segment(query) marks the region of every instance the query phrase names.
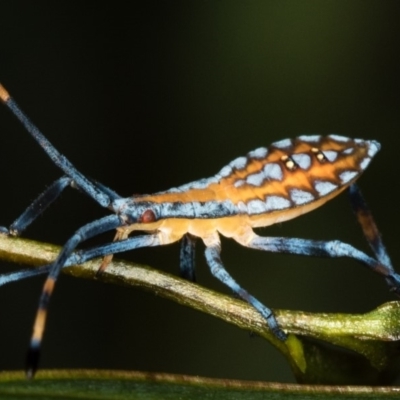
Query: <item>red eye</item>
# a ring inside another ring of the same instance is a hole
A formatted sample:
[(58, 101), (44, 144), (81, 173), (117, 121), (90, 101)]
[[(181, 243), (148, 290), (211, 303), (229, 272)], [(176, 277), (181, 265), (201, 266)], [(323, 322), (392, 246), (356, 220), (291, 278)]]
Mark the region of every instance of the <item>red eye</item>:
[(149, 210), (144, 211), (139, 220), (139, 222), (144, 223), (150, 223), (155, 221), (156, 219), (156, 217), (154, 213), (151, 209), (147, 209)]

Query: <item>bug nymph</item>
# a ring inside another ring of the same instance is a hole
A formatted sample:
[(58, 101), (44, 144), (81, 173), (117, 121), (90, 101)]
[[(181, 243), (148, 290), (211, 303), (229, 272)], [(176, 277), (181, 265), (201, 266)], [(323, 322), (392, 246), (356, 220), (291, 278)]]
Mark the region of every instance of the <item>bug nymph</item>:
[[(220, 233), (247, 247), (271, 252), (313, 256), (352, 258), (382, 276), (394, 292), (400, 294), (400, 277), (394, 271), (375, 224), (355, 183), (380, 148), (379, 143), (373, 140), (352, 139), (337, 135), (305, 135), (276, 142), (267, 147), (262, 147), (232, 161), (214, 176), (154, 194), (124, 198), (102, 184), (89, 180), (61, 155), (26, 116), (4, 88), (0, 84), (0, 98), (30, 133), (64, 175), (45, 190), (8, 228), (0, 226), (0, 232), (11, 236), (20, 234), (32, 222), (69, 186), (84, 192), (101, 206), (109, 209), (112, 214), (89, 223), (77, 230), (66, 243), (54, 262), (41, 268), (0, 275), (0, 286), (15, 281), (41, 274), (47, 274), (40, 299), (27, 358), (27, 375), (32, 378), (37, 368), (40, 348), (45, 326), (48, 304), (60, 271), (65, 266), (81, 263), (96, 257), (104, 257), (98, 272), (104, 271), (114, 254), (138, 248), (168, 244), (181, 240), (180, 268), (183, 278), (195, 281), (194, 262), (195, 238), (200, 238), (205, 246), (205, 257), (212, 274), (250, 304), (260, 313), (275, 336), (283, 342), (288, 336), (280, 327), (272, 311), (239, 285), (226, 270), (221, 259)], [(307, 239), (258, 236), (252, 229), (292, 219), (320, 206), (349, 187), (353, 209), (374, 255), (370, 256), (348, 244), (338, 241), (316, 241)], [(94, 248), (75, 250), (82, 242), (101, 233), (116, 230), (114, 241)], [(144, 233), (129, 237), (133, 231)]]

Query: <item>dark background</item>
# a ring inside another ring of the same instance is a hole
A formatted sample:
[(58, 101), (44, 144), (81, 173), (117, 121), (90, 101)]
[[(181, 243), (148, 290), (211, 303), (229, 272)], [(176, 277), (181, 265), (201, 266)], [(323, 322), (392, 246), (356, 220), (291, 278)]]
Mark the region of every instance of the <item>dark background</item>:
[[(399, 3), (395, 1), (295, 1), (224, 1), (150, 1), (133, 3), (132, 10), (117, 1), (102, 7), (99, 2), (11, 2), (0, 5), (0, 80), (52, 142), (86, 175), (97, 179), (123, 195), (154, 192), (217, 173), (221, 167), (234, 158), (273, 141), (302, 134), (329, 133), (379, 140), (383, 148), (359, 182), (380, 227), (395, 267), (400, 259), (398, 243), (399, 105)], [(52, 302), (40, 366), (44, 368), (104, 368), (159, 371), (221, 377), (289, 381), (293, 379), (284, 359), (264, 341), (216, 319), (136, 289), (118, 287), (61, 276)], [(223, 258), (228, 270), (247, 289), (270, 307), (331, 312), (365, 312), (392, 298), (382, 280), (352, 260), (331, 260), (272, 255), (246, 249), (228, 240), (223, 240)], [(8, 225), (49, 184), (61, 174), (4, 107), (0, 107), (1, 224)], [(0, 369), (21, 369), (43, 278), (0, 287)], [(345, 194), (312, 213), (287, 223), (261, 230), (262, 234), (320, 239), (340, 239), (368, 251)], [(93, 201), (69, 189), (59, 201), (25, 233), (25, 237), (61, 244), (82, 224), (106, 214)], [(177, 274), (179, 245), (139, 250), (123, 256)], [(210, 276), (199, 245), (198, 263), (198, 283), (225, 293), (230, 292)]]

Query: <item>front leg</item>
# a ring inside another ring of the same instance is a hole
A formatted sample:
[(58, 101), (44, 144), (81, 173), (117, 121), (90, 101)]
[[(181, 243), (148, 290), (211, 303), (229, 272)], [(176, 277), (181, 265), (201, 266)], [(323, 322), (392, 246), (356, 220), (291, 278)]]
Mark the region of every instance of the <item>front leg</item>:
[(97, 220), (85, 225), (76, 231), (75, 233), (66, 243), (56, 259), (50, 266), (48, 275), (43, 287), (39, 302), (30, 343), (27, 356), (27, 378), (33, 377), (37, 367), (42, 339), (45, 327), (49, 302), (55, 286), (59, 273), (75, 250), (80, 243), (100, 234), (117, 228), (124, 223), (118, 215), (110, 215)]
[(0, 227), (0, 232), (14, 236), (18, 236), (36, 219), (60, 196), (64, 189), (72, 183), (72, 179), (66, 176), (63, 176), (54, 182), (30, 204), (24, 212), (11, 224), (9, 228), (4, 227)]
[[(50, 206), (56, 201), (67, 187), (71, 187), (75, 189), (82, 190), (73, 180), (73, 179), (67, 176), (63, 176), (55, 181), (40, 194), (8, 228), (4, 226), (0, 226), (0, 233), (4, 233), (13, 236), (18, 236), (46, 210)], [(112, 199), (120, 198), (117, 194), (110, 189), (96, 181), (94, 185), (101, 191)]]

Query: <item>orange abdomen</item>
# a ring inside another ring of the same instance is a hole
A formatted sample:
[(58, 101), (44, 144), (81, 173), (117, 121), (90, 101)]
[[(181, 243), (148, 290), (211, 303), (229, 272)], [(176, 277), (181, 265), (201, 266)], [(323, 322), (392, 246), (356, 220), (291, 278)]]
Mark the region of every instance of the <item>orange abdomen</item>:
[[(213, 205), (227, 205), (228, 212), (221, 211), (221, 215), (210, 214), (209, 219), (232, 217), (247, 216), (252, 226), (264, 226), (292, 218), (316, 208), (341, 192), (360, 176), (380, 147), (378, 142), (333, 135), (327, 136), (313, 135), (279, 141), (272, 144), (267, 148), (259, 148), (250, 152), (246, 156), (237, 158), (226, 166), (215, 176), (190, 183), (185, 185), (152, 195), (138, 197), (137, 201), (148, 201), (156, 203), (175, 203), (187, 206), (192, 203), (187, 219), (208, 219), (201, 210), (196, 216), (196, 208), (200, 211), (200, 205), (208, 204), (211, 210)], [(184, 213), (174, 217), (185, 218)]]

